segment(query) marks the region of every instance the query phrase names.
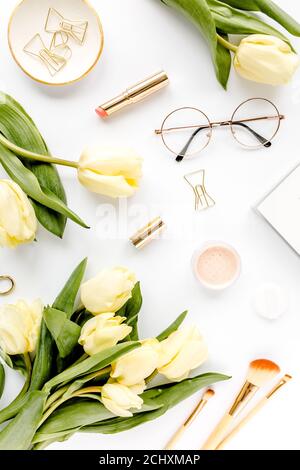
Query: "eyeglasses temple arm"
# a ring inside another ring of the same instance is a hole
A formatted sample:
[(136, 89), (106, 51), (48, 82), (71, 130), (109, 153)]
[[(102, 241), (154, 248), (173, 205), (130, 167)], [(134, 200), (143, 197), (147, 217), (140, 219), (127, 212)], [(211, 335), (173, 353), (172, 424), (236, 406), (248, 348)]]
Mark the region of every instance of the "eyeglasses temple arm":
[(237, 125), (242, 127), (246, 129), (262, 144), (267, 148), (269, 148), (272, 144), (271, 142), (262, 136), (252, 129), (247, 125), (241, 122), (235, 121), (236, 122), (232, 122), (231, 125)]
[[(181, 162), (184, 158), (188, 149), (191, 144), (193, 140), (201, 130), (208, 129), (210, 129), (210, 126), (202, 126), (204, 127), (200, 127), (194, 131), (181, 151), (177, 156), (176, 159), (177, 162)], [(268, 148), (272, 145), (270, 141), (269, 141), (252, 129), (247, 125), (241, 122), (235, 121), (236, 122), (232, 122), (231, 125), (238, 125), (246, 129), (262, 144), (267, 148)], [(230, 123), (226, 122), (225, 121), (223, 125), (229, 125)]]
[(176, 160), (177, 162), (181, 162), (185, 156), (188, 149), (193, 140), (201, 130), (210, 129), (210, 126), (202, 126), (204, 127), (200, 127), (194, 131), (189, 139), (179, 154), (177, 155)]

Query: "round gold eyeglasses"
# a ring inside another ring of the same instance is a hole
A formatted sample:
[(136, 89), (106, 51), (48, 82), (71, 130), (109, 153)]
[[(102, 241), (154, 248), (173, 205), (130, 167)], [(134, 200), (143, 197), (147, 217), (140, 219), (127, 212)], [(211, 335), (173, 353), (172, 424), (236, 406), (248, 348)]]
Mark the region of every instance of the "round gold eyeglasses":
[(164, 120), (160, 129), (155, 130), (155, 133), (161, 136), (164, 145), (172, 154), (176, 155), (176, 161), (181, 162), (184, 158), (199, 154), (209, 143), (212, 137), (213, 128), (218, 127), (229, 127), (235, 140), (244, 147), (252, 149), (263, 148), (261, 147), (269, 148), (280, 127), (282, 121), (285, 117), (280, 114), (276, 106), (270, 100), (263, 98), (253, 98), (245, 101), (237, 107), (229, 120), (211, 122), (207, 115), (199, 109), (192, 107), (183, 107), (175, 110), (169, 114)]

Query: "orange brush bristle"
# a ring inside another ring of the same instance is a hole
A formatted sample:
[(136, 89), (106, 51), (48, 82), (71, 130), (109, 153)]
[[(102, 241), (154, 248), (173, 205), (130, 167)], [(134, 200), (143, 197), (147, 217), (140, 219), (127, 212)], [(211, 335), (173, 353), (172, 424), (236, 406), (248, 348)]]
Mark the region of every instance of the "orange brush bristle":
[(215, 391), (211, 389), (209, 389), (204, 393), (203, 398), (203, 400), (207, 400), (211, 398), (215, 395)]
[(280, 370), (279, 366), (275, 363), (269, 360), (265, 359), (259, 359), (251, 362), (249, 368), (247, 379), (250, 383), (258, 387), (261, 387), (270, 380), (272, 380), (278, 373), (279, 375)]

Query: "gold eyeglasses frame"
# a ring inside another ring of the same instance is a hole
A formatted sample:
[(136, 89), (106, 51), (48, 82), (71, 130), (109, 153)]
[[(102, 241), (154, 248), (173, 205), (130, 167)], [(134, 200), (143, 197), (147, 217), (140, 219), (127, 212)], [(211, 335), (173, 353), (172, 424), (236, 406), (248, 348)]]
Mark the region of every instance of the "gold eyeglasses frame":
[[(208, 146), (211, 140), (213, 128), (216, 127), (229, 126), (234, 139), (242, 146), (249, 149), (257, 149), (266, 146), (268, 146), (277, 134), (280, 128), (281, 122), (286, 117), (281, 114), (275, 104), (266, 98), (261, 98), (251, 98), (244, 101), (234, 110), (230, 120), (211, 122), (207, 115), (201, 110), (195, 107), (181, 107), (174, 110), (167, 115), (163, 121), (160, 129), (156, 129), (155, 133), (160, 136), (165, 147), (174, 155), (185, 157), (189, 157), (198, 154)], [(182, 155), (170, 148), (164, 136), (168, 132), (178, 131), (186, 129), (194, 129), (201, 128), (209, 130), (207, 134), (208, 139), (205, 145), (199, 150), (192, 152), (188, 152)], [(248, 145), (238, 140), (235, 134), (234, 124), (238, 122), (241, 123), (252, 122), (262, 120), (270, 120), (273, 119), (278, 119), (278, 124), (272, 136), (264, 142), (262, 142), (256, 146)], [(234, 118), (239, 109), (247, 103), (256, 100), (264, 101), (274, 107), (275, 115), (273, 116), (264, 116), (252, 118), (248, 118), (241, 120), (235, 121)], [(192, 110), (201, 113), (207, 121), (207, 126), (202, 125), (184, 126), (165, 128), (165, 124), (172, 115), (181, 110)]]

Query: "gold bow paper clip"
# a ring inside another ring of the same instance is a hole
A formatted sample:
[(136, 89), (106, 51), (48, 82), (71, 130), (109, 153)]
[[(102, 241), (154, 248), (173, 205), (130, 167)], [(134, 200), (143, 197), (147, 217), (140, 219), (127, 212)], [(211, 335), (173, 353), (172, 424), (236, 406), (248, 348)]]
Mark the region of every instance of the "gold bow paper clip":
[(192, 188), (194, 192), (195, 198), (195, 210), (204, 210), (212, 207), (215, 205), (215, 201), (210, 197), (206, 190), (205, 185), (205, 170), (199, 170), (192, 173), (185, 175), (184, 178), (187, 182)]
[(72, 57), (72, 52), (70, 48), (67, 44), (69, 39), (67, 34), (63, 32), (56, 32), (58, 33), (54, 33), (50, 46), (50, 50), (58, 55), (62, 57), (67, 61)]
[(63, 32), (71, 36), (74, 40), (80, 44), (84, 43), (85, 38), (88, 26), (88, 21), (81, 21), (83, 20), (75, 21), (69, 20), (63, 17), (58, 11), (53, 8), (49, 8), (45, 26), (45, 31), (51, 33)]
[(40, 35), (41, 34), (36, 34), (24, 47), (24, 52), (40, 59), (48, 69), (49, 73), (53, 76), (62, 69), (70, 58), (72, 54), (70, 48), (66, 44), (65, 39), (61, 35), (61, 42), (59, 42), (58, 37), (54, 34), (49, 50), (45, 45)]

